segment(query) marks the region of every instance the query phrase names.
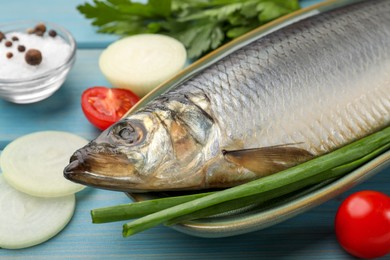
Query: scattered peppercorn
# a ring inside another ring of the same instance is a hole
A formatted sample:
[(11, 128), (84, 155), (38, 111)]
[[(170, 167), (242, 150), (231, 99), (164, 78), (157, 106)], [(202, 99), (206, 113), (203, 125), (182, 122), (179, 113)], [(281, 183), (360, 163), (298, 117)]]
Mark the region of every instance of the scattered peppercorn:
[(20, 52), (24, 52), (26, 48), (25, 47), (24, 45), (19, 45), (18, 48), (19, 53)]
[(10, 59), (13, 57), (13, 53), (9, 52), (6, 54), (6, 56), (9, 60)]
[(34, 66), (39, 65), (42, 61), (42, 55), (40, 51), (36, 49), (30, 49), (26, 52), (25, 56), (25, 60), (29, 65), (33, 65)]
[(4, 34), (5, 33), (0, 32), (0, 42), (4, 39), (6, 38)]
[(57, 32), (54, 30), (49, 30), (48, 34), (49, 32), (49, 36), (54, 37), (55, 37), (57, 36)]
[(12, 42), (10, 41), (6, 41), (5, 44), (6, 47), (11, 47), (12, 46)]
[(31, 29), (31, 28), (27, 30), (27, 33), (30, 34), (36, 34), (38, 36), (43, 36), (46, 31), (46, 27), (45, 24), (41, 23), (40, 23), (36, 25), (34, 29)]
[(12, 41), (19, 41), (19, 38), (15, 36), (13, 36), (12, 39)]
[(44, 36), (42, 35), (46, 32), (46, 28), (45, 24), (41, 23), (39, 24), (37, 24), (34, 29), (35, 34), (37, 34), (39, 36)]

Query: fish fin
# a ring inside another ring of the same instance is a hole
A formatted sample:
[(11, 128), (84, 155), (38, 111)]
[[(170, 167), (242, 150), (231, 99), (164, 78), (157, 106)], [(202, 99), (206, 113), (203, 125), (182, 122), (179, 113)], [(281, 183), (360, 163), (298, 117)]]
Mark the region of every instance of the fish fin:
[(311, 153), (306, 150), (299, 148), (291, 146), (291, 143), (286, 145), (281, 145), (266, 147), (252, 149), (248, 149), (228, 151), (223, 151), (224, 156), (226, 160), (233, 163), (241, 166), (261, 176), (266, 176), (291, 167), (308, 160), (314, 157)]

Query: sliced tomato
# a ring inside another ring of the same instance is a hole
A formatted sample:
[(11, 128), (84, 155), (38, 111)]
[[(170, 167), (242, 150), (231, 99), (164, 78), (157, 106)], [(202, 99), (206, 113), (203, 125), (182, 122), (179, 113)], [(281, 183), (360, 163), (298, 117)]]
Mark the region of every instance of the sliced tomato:
[(87, 89), (82, 93), (81, 102), (82, 109), (86, 117), (93, 125), (102, 130), (104, 130), (116, 122), (133, 106), (138, 102), (140, 98), (131, 91), (126, 89), (112, 88), (103, 87), (99, 86), (95, 86)]

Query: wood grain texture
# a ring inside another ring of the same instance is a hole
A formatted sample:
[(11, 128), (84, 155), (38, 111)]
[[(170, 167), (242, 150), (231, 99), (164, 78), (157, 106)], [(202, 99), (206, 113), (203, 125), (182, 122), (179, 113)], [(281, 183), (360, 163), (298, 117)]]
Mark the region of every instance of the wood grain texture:
[(75, 215), (69, 225), (58, 235), (47, 242), (37, 246), (20, 250), (10, 250), (0, 249), (0, 259), (140, 259), (330, 259), (353, 259), (338, 246), (333, 231), (333, 220), (336, 210), (342, 199), (352, 192), (367, 189), (374, 189), (390, 194), (390, 168), (380, 173), (373, 178), (340, 197), (324, 204), (304, 214), (264, 230), (234, 237), (214, 239), (197, 238), (182, 234), (164, 226), (160, 226), (130, 238), (121, 238), (121, 227), (124, 222), (105, 224), (90, 224), (89, 210), (93, 208), (128, 202), (128, 198), (122, 193), (106, 191), (89, 188), (77, 194), (77, 206)]
[[(390, 169), (386, 169), (365, 183), (360, 185), (342, 196), (294, 218), (264, 230), (229, 238), (209, 239), (188, 236), (163, 226), (158, 227), (129, 238), (122, 238), (121, 234), (122, 222), (107, 224), (91, 224), (89, 213), (90, 209), (129, 202), (129, 199), (122, 193), (88, 188), (77, 195), (77, 207), (73, 218), (68, 226), (59, 234), (45, 243), (34, 247), (18, 250), (10, 250), (0, 249), (0, 259), (32, 259), (36, 260), (47, 259), (333, 259), (354, 259), (343, 251), (338, 245), (333, 230), (333, 220), (338, 206), (347, 195), (358, 190), (373, 189), (390, 194)], [(19, 136), (37, 131), (48, 130), (60, 130), (72, 132), (91, 139), (99, 133), (83, 116), (80, 106), (80, 96), (83, 90), (92, 85), (109, 85), (98, 69), (97, 61), (101, 50), (95, 48), (105, 46), (116, 37), (97, 35), (87, 21), (80, 16), (73, 8), (83, 0), (52, 1), (46, 0), (29, 1), (25, 0), (11, 1), (0, 0), (0, 8), (2, 12), (0, 23), (20, 19), (35, 19), (55, 22), (63, 25), (74, 34), (82, 50), (78, 50), (76, 63), (63, 87), (49, 99), (35, 104), (17, 105), (0, 100), (0, 149)], [(307, 0), (302, 2), (305, 6), (318, 2)]]

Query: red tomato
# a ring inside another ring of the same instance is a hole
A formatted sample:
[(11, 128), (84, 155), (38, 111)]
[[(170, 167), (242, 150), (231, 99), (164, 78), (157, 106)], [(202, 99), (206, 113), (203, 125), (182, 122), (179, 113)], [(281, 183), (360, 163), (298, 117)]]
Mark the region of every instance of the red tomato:
[(335, 229), (337, 238), (341, 246), (348, 252), (356, 257), (365, 258), (374, 258), (383, 256), (390, 252), (390, 197), (380, 192), (372, 191), (361, 191), (351, 195), (340, 205), (335, 220)]
[(139, 101), (139, 97), (129, 90), (124, 89), (101, 87), (92, 87), (85, 90), (82, 94), (81, 101), (82, 109), (86, 117), (93, 125), (102, 130), (104, 130), (114, 123), (118, 121), (133, 105)]

